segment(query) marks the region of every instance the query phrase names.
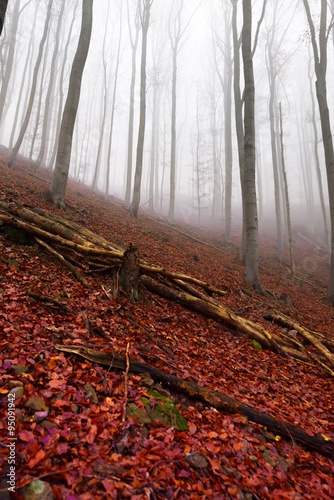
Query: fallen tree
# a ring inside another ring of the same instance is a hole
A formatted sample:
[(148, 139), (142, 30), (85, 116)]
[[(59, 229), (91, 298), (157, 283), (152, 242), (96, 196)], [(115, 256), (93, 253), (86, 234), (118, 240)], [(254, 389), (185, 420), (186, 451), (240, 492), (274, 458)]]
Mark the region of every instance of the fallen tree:
[[(284, 325), (301, 333), (298, 339), (294, 336), (270, 332), (262, 326), (236, 314), (212, 296), (216, 295), (220, 299), (227, 293), (208, 283), (188, 275), (171, 271), (147, 262), (137, 256), (139, 279), (125, 276), (127, 265), (124, 257), (130, 254), (118, 244), (108, 241), (78, 224), (59, 215), (37, 208), (31, 209), (18, 204), (0, 201), (0, 224), (4, 227), (15, 227), (33, 237), (37, 243), (54, 256), (64, 265), (68, 267), (76, 278), (85, 286), (89, 287), (90, 283), (85, 276), (90, 273), (114, 271), (126, 284), (123, 288), (133, 300), (137, 300), (139, 296), (138, 290), (133, 289), (141, 284), (151, 291), (210, 318), (224, 323), (235, 331), (240, 332), (257, 341), (262, 347), (270, 349), (286, 357), (292, 357), (301, 361), (315, 363), (334, 377), (333, 358), (328, 346), (324, 346), (324, 340), (321, 336), (302, 328), (295, 328), (296, 323), (285, 316)], [(312, 344), (313, 351), (305, 347), (304, 342)], [(267, 316), (270, 321), (277, 321), (274, 317)], [(283, 321), (281, 316), (279, 323)]]
[(148, 373), (155, 381), (163, 384), (174, 390), (185, 394), (189, 397), (200, 401), (220, 411), (233, 414), (237, 413), (247, 416), (249, 421), (262, 425), (272, 432), (288, 439), (292, 439), (304, 446), (325, 455), (333, 455), (334, 451), (334, 446), (332, 440), (321, 435), (310, 435), (300, 428), (281, 421), (244, 403), (241, 402), (234, 398), (198, 385), (197, 383), (190, 381), (186, 381), (168, 373), (138, 361), (130, 360), (126, 357), (114, 352), (110, 354), (85, 347), (80, 347), (73, 345), (65, 345), (57, 344), (56, 349), (60, 351), (76, 354), (88, 360), (105, 366), (109, 369), (114, 368), (130, 371), (137, 373)]

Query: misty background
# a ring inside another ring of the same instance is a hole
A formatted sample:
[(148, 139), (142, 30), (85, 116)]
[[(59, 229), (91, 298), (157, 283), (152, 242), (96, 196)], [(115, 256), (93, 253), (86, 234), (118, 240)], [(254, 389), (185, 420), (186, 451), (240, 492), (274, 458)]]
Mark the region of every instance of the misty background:
[[(168, 215), (171, 127), (172, 39), (179, 16), (182, 35), (177, 56), (176, 185), (176, 218), (187, 223), (203, 225), (211, 224), (224, 230), (225, 206), (225, 119), (224, 108), (226, 61), (232, 58), (231, 4), (229, 0), (187, 0), (155, 0), (152, 5), (147, 52), (147, 108), (141, 206), (164, 216)], [(323, 216), (320, 205), (319, 186), (321, 182), (328, 211), (328, 197), (320, 127), (315, 94), (314, 62), (303, 4), (301, 0), (269, 0), (260, 32), (254, 59), (256, 118), (257, 187), (260, 230), (275, 225), (274, 184), (269, 104), (273, 82), (270, 68), (274, 67), (275, 83), (274, 114), (277, 154), (280, 163), (278, 106), (281, 102), (285, 164), (293, 224), (305, 224), (310, 231), (325, 238)], [(85, 67), (72, 150), (70, 176), (95, 190), (126, 199), (130, 88), (132, 72), (132, 45), (136, 32), (136, 0), (115, 1), (94, 0), (93, 29), (88, 58)], [(56, 133), (67, 92), (69, 75), (77, 45), (81, 21), (81, 2), (55, 0), (52, 5), (52, 13), (30, 121), (20, 152), (34, 161), (39, 153), (43, 127), (48, 127), (47, 148), (43, 162), (47, 168), (53, 169)], [(24, 115), (31, 86), (33, 70), (46, 18), (48, 2), (44, 0), (17, 0), (9, 3), (0, 46), (2, 81), (4, 77), (9, 54), (14, 44), (13, 61), (0, 126), (0, 143), (11, 149), (17, 137)], [(234, 119), (233, 84), (231, 100), (233, 162), (232, 167), (232, 229), (241, 229), (241, 190)], [(132, 179), (134, 174), (139, 111), (141, 30), (135, 58), (136, 66)], [(329, 107), (333, 111), (333, 39), (331, 34), (328, 41), (328, 65), (327, 80)], [(261, 14), (263, 0), (253, 0), (253, 37)], [(45, 124), (45, 108), (47, 92), (51, 92), (50, 110)], [(321, 178), (317, 175), (314, 160), (318, 153)], [(239, 11), (238, 27), (240, 35), (243, 14)], [(309, 2), (316, 18), (317, 2)]]

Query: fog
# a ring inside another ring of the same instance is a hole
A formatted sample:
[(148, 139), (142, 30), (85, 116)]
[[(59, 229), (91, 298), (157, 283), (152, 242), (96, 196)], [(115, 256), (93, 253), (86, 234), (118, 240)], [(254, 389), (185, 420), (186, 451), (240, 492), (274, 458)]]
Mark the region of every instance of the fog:
[[(181, 12), (181, 29), (183, 33), (177, 59), (176, 178), (176, 217), (186, 223), (224, 227), (225, 145), (224, 90), (219, 75), (225, 72), (225, 18), (230, 15), (230, 2), (226, 0), (187, 0)], [(304, 223), (313, 231), (323, 231), (318, 184), (315, 167), (311, 91), (315, 92), (313, 63), (302, 1), (281, 0), (273, 22), (274, 2), (269, 0), (254, 57), (256, 123), (257, 187), (260, 227), (267, 227), (275, 220), (274, 191), (269, 113), (269, 89), (267, 44), (274, 25), (276, 32), (274, 51), (277, 74), (275, 108), (281, 102), (283, 114), (284, 157), (294, 225)], [(86, 62), (72, 149), (70, 177), (91, 186), (95, 169), (98, 168), (97, 190), (121, 198), (125, 198), (132, 49), (130, 41), (129, 26), (134, 37), (136, 0), (118, 1), (94, 0), (93, 29), (88, 58)], [(165, 216), (168, 212), (171, 129), (171, 100), (172, 56), (169, 32), (173, 33), (179, 0), (155, 0), (152, 5), (147, 52), (147, 104), (141, 206)], [(66, 1), (56, 62), (56, 75), (52, 90), (52, 111), (48, 124), (44, 124), (43, 113), (61, 1), (53, 1), (52, 19), (39, 76), (32, 114), (20, 152), (35, 161), (39, 151), (42, 126), (49, 127), (47, 154), (44, 163), (48, 169), (54, 146), (61, 94), (66, 97), (69, 75), (78, 40), (81, 20), (81, 2)], [(48, 1), (40, 0), (16, 0), (22, 10), (15, 35), (14, 57), (5, 106), (0, 125), (0, 142), (10, 148), (17, 137), (24, 114), (30, 89), (33, 69), (44, 25)], [(241, 194), (232, 91), (232, 136), (233, 156), (232, 179), (232, 227), (241, 227)], [(1, 39), (1, 66), (3, 75), (6, 67), (15, 7), (13, 1), (8, 9), (4, 32)], [(140, 40), (139, 36), (135, 93), (134, 140), (132, 170), (134, 175), (139, 116), (140, 70)], [(317, 106), (315, 118), (318, 134), (318, 149), (325, 199), (328, 206), (327, 184)], [(214, 214), (214, 159), (216, 154), (220, 183), (219, 207)], [(333, 41), (328, 39), (328, 90), (333, 84)], [(253, 1), (253, 37), (261, 13), (262, 1)], [(61, 82), (62, 68), (73, 15), (74, 19)], [(154, 87), (158, 86), (156, 115), (153, 121)], [(149, 179), (150, 170), (154, 168), (153, 197)], [(328, 94), (331, 116), (333, 109), (333, 93)], [(152, 161), (152, 137), (155, 137), (155, 153)], [(101, 156), (96, 159), (102, 132)], [(111, 156), (108, 164), (108, 146), (111, 139)], [(238, 29), (240, 34), (242, 19), (239, 11)], [(104, 97), (107, 102), (103, 126)], [(107, 92), (104, 96), (104, 77), (107, 82)], [(106, 181), (108, 169), (110, 174), (108, 187)], [(216, 143), (213, 151), (213, 137)], [(310, 88), (309, 72), (312, 80)]]

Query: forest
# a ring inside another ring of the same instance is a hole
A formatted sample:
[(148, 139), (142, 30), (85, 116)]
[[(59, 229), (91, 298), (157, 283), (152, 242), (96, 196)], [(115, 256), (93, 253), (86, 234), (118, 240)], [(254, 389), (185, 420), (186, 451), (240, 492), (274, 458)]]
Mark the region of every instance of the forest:
[(334, 103), (332, 94), (334, 53), (334, 0), (215, 0), (121, 0), (113, 2), (98, 0), (0, 0), (0, 375), (0, 498), (39, 499), (287, 499), (334, 497), (333, 393), (334, 359), (334, 153), (331, 126)]

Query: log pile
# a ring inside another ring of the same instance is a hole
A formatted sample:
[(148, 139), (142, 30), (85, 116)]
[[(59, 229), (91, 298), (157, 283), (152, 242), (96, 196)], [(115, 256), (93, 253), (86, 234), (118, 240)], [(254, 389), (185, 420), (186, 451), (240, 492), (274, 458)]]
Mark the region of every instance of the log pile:
[(208, 317), (227, 325), (236, 332), (240, 332), (257, 341), (263, 347), (287, 357), (292, 357), (301, 361), (316, 364), (334, 377), (334, 344), (319, 334), (311, 331), (281, 313), (275, 311), (264, 319), (278, 323), (294, 333), (286, 334), (282, 331), (280, 335), (272, 333), (261, 325), (234, 313), (221, 302), (226, 292), (217, 288), (206, 282), (184, 274), (167, 270), (144, 261), (136, 255), (135, 261), (138, 261), (139, 276), (130, 277), (130, 282), (124, 278), (125, 268), (125, 256), (130, 254), (117, 244), (110, 242), (66, 218), (38, 208), (31, 209), (18, 204), (0, 201), (0, 224), (4, 227), (16, 227), (32, 236), (38, 244), (53, 255), (64, 265), (68, 267), (76, 278), (85, 286), (90, 286), (87, 275), (93, 272), (115, 272), (132, 290), (125, 290), (131, 294), (131, 300), (137, 300), (139, 295), (133, 284), (144, 285), (146, 289)]

